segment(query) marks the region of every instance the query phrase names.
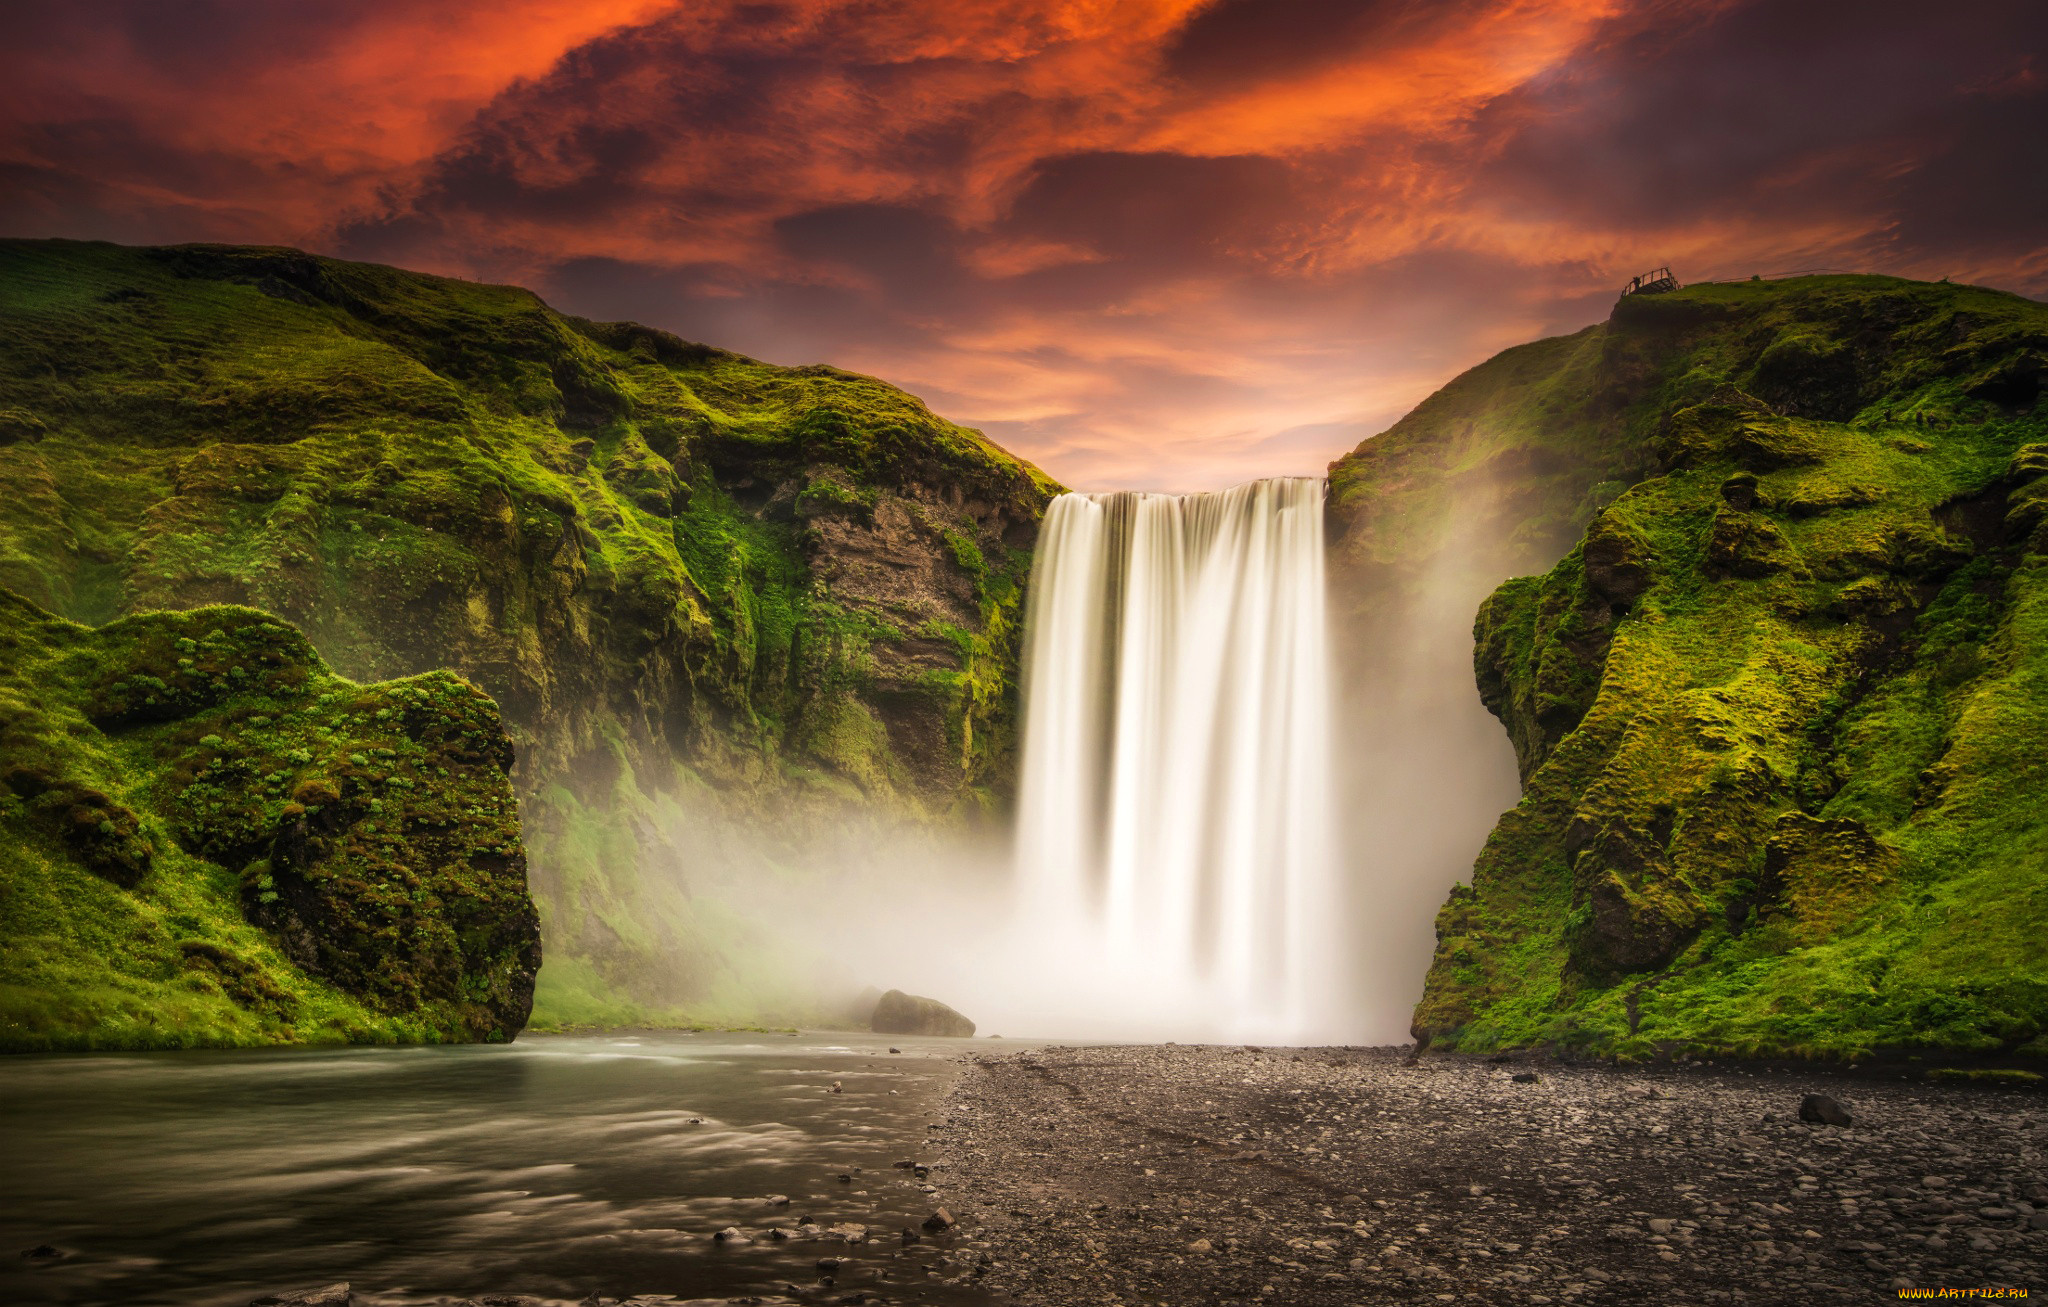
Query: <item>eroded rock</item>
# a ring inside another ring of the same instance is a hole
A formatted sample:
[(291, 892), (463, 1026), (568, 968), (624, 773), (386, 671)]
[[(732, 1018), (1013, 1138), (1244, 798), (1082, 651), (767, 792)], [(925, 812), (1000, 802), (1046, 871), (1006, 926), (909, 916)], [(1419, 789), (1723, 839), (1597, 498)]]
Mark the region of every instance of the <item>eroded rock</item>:
[(946, 1004), (932, 998), (910, 995), (892, 988), (877, 1002), (871, 1021), (871, 1029), (877, 1033), (970, 1038), (975, 1032), (975, 1023)]
[(1799, 1119), (1806, 1122), (1841, 1127), (1852, 1126), (1852, 1118), (1846, 1106), (1829, 1096), (1818, 1094), (1808, 1094), (1803, 1097), (1798, 1112)]

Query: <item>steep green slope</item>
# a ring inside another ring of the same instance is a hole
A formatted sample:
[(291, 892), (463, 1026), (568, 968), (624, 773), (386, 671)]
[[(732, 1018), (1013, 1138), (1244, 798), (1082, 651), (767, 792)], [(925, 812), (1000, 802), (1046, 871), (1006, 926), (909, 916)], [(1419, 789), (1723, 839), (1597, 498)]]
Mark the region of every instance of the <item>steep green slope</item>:
[(1714, 285), (1621, 301), (1611, 321), (1572, 338), (1524, 347), (1469, 373), (1336, 469), (1339, 565), (1361, 594), (1392, 593), (1430, 569), (1405, 545), (1462, 508), (1481, 543), (1460, 564), (1481, 570), (1533, 560), (1579, 536), (1548, 574), (1506, 581), (1482, 605), (1475, 630), (1481, 694), (1514, 741), (1524, 792), (1438, 918), (1439, 945), (1414, 1022), (1418, 1038), (1469, 1050), (1546, 1042), (1638, 1055), (1676, 1048), (1847, 1056), (1882, 1046), (2039, 1053), (2048, 1015), (2048, 967), (2038, 943), (2048, 926), (2048, 594), (2043, 593), (2048, 422), (2035, 413), (2048, 347), (2048, 306), (1997, 292), (1865, 276)]
[(333, 676), (300, 633), (259, 612), (226, 606), (128, 617), (96, 630), (65, 621), (0, 590), (0, 1050), (511, 1038), (527, 1020), (540, 954), (509, 772), (512, 751), (494, 704), (471, 685), (447, 673), (363, 686)]
[(629, 324), (598, 324), (557, 314), (530, 293), (267, 249), (0, 242), (0, 583), (81, 622), (217, 602), (246, 603), (290, 618), (342, 673), (369, 680), (453, 666), (495, 695), (521, 747), (517, 777), (551, 962), (542, 982), (542, 1016), (644, 1017), (729, 991), (737, 932), (688, 887), (724, 856), (703, 832), (707, 815), (791, 843), (829, 821), (962, 823), (1002, 804), (1011, 766), (1019, 587), (1050, 482), (893, 387), (828, 368), (775, 368)]

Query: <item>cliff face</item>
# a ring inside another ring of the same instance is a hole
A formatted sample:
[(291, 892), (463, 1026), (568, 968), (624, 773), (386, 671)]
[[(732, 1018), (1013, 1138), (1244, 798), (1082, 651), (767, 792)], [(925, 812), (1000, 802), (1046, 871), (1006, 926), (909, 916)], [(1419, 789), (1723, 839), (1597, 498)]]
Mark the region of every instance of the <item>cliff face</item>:
[(373, 686), (334, 677), (299, 632), (260, 612), (223, 607), (141, 615), (86, 629), (0, 591), (0, 1049), (511, 1038), (527, 1021), (541, 951), (509, 773), (513, 753), (494, 704), (471, 684), (444, 672)]
[(2048, 546), (2048, 423), (2036, 410), (2048, 347), (2048, 306), (1991, 291), (1865, 277), (1704, 286), (1622, 301), (1606, 325), (1506, 354), (1465, 376), (1335, 470), (1338, 565), (1358, 594), (1392, 594), (1429, 570), (1402, 543), (1449, 519), (1481, 540), (1458, 564), (1472, 570), (1557, 561), (1542, 575), (1506, 580), (1481, 605), (1475, 627), (1478, 688), (1513, 740), (1523, 793), (1437, 918), (1438, 947), (1414, 1021), (1417, 1037), (1470, 1050), (1545, 1042), (1637, 1055), (1672, 1049), (1847, 1055), (1882, 1046), (2044, 1053), (2048, 986), (2037, 943), (2048, 923), (2048, 592), (2041, 589)]
[(0, 243), (0, 583), (82, 622), (210, 603), (251, 604), (291, 619), (342, 673), (369, 680), (453, 666), (495, 695), (519, 744), (518, 784), (551, 962), (542, 1005), (630, 1018), (694, 1003), (715, 983), (725, 943), (688, 888), (713, 855), (691, 833), (706, 812), (785, 836), (834, 820), (960, 825), (1002, 805), (1011, 768), (1020, 583), (1051, 484), (1032, 469), (883, 383), (826, 368), (775, 368), (629, 324), (599, 324), (556, 314), (530, 293), (267, 249)]

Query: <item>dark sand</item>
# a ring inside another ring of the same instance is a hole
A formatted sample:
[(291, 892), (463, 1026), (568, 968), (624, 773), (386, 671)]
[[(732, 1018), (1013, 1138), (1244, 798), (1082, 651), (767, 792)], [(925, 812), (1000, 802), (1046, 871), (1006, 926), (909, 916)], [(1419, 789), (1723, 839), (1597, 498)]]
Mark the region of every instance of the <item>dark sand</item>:
[[(1168, 1047), (1056, 1049), (970, 1056), (949, 1098), (933, 1198), (962, 1220), (953, 1267), (1025, 1307), (1124, 1304), (1358, 1304), (1391, 1303), (1769, 1304), (1898, 1301), (1899, 1286), (2048, 1289), (2048, 1100), (2038, 1089), (1921, 1083), (1717, 1065), (1630, 1069), (1426, 1056), (1410, 1067), (1396, 1050), (1268, 1050)], [(1814, 1090), (1841, 1100), (1855, 1117), (1848, 1129), (1799, 1121), (1801, 1095)]]

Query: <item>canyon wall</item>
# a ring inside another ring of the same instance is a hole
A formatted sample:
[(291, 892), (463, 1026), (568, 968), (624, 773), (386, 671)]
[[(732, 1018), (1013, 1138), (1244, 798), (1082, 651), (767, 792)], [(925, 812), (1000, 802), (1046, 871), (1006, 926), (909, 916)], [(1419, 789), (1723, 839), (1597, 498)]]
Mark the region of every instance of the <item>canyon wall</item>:
[(1512, 743), (1521, 792), (1437, 917), (1437, 948), (1413, 1022), (1419, 1040), (1469, 1050), (1542, 1043), (1636, 1056), (1691, 1051), (1844, 1056), (1911, 1047), (2042, 1053), (2048, 981), (2034, 944), (2048, 923), (2048, 633), (2042, 588), (2048, 423), (2036, 409), (2048, 356), (2048, 306), (1995, 291), (1869, 276), (1719, 284), (1621, 300), (1606, 324), (1511, 351), (1466, 374), (1333, 469), (1334, 559), (1369, 666), (1377, 612), (1398, 609), (1445, 575), (1492, 586), (1473, 628), (1477, 688)]
[(57, 614), (92, 624), (147, 610), (244, 603), (290, 620), (342, 675), (372, 681), (452, 667), (496, 698), (517, 746), (516, 780), (549, 955), (538, 1019), (556, 1022), (668, 1019), (745, 1005), (747, 932), (701, 885), (737, 858), (764, 877), (799, 879), (810, 847), (855, 832), (1000, 826), (1013, 777), (1019, 590), (1051, 483), (1034, 469), (884, 383), (825, 367), (777, 368), (631, 324), (589, 322), (555, 312), (531, 293), (267, 248), (0, 242), (0, 584)]

